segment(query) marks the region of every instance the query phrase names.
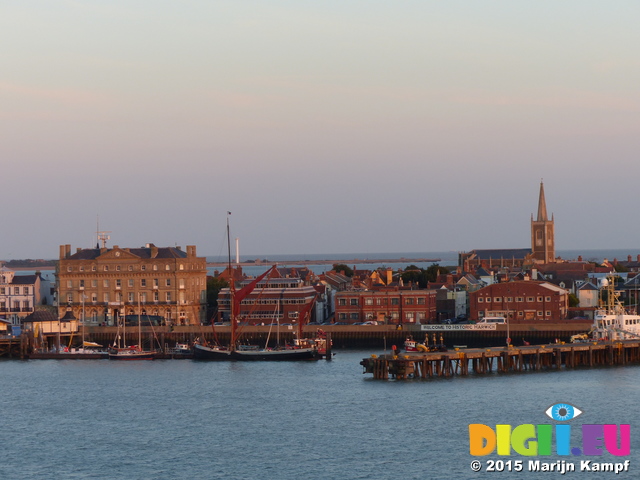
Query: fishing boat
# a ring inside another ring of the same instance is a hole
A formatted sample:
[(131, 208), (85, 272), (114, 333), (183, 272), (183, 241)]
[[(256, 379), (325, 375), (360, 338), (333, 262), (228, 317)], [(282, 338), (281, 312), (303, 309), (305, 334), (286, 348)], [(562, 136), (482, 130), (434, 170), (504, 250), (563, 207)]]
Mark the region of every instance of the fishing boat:
[(606, 294), (606, 299), (601, 301), (601, 307), (595, 312), (593, 325), (591, 329), (591, 336), (595, 341), (612, 340), (627, 340), (640, 338), (640, 315), (628, 312), (619, 300), (619, 296), (614, 287), (614, 280), (611, 278), (607, 278), (603, 290)]
[[(303, 338), (303, 326), (311, 311), (315, 298), (305, 306), (298, 316), (298, 323), (297, 335), (291, 344), (279, 345), (273, 347), (254, 345), (242, 345), (239, 341), (239, 335), (241, 303), (256, 287), (259, 283), (276, 270), (275, 265), (241, 289), (236, 290), (234, 280), (230, 281), (229, 289), (231, 312), (231, 337), (228, 345), (210, 345), (204, 339), (194, 342), (194, 358), (200, 360), (238, 360), (242, 361), (299, 360), (314, 359), (319, 358), (317, 346), (314, 339)], [(231, 261), (229, 220), (227, 215), (227, 239), (229, 247), (229, 272), (231, 272)]]

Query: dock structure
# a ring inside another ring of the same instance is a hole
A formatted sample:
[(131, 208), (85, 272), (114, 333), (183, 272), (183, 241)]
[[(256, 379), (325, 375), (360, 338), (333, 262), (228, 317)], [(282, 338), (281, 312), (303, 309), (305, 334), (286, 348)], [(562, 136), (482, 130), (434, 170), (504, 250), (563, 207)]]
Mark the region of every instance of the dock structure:
[(445, 352), (407, 353), (396, 355), (389, 354), (364, 358), (361, 363), (365, 373), (373, 374), (373, 379), (424, 379), (440, 377), (444, 378), (459, 375), (518, 372), (542, 370), (556, 370), (591, 367), (640, 364), (640, 340), (626, 340), (625, 341), (543, 345), (512, 347), (475, 348), (471, 349), (461, 348)]

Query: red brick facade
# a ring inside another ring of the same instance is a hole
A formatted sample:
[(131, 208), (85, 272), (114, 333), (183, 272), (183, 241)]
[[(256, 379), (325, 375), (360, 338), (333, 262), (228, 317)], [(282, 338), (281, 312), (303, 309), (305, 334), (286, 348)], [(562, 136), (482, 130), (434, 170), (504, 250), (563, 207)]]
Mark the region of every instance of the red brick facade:
[(335, 321), (351, 324), (368, 321), (375, 321), (388, 324), (417, 323), (425, 324), (436, 320), (436, 290), (414, 290), (382, 289), (380, 290), (354, 291), (345, 291), (337, 292), (335, 296)]
[(515, 281), (493, 284), (469, 294), (470, 320), (478, 320), (487, 316), (508, 316), (509, 321), (522, 322), (561, 320), (566, 318), (568, 303), (568, 291), (546, 282), (530, 281)]

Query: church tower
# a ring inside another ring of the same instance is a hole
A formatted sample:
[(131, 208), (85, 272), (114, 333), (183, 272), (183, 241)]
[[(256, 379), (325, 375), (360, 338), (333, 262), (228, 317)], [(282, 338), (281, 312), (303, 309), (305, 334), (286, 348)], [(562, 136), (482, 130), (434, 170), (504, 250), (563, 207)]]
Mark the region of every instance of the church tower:
[(538, 262), (545, 263), (550, 263), (555, 262), (554, 218), (548, 219), (543, 183), (541, 181), (539, 196), (537, 218), (535, 221), (532, 214), (531, 221), (531, 241), (532, 255)]

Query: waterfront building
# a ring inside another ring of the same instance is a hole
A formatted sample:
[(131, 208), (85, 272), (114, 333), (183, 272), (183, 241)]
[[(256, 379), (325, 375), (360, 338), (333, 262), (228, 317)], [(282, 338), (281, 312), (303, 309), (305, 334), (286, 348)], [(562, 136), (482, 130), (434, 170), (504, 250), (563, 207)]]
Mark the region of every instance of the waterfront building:
[(338, 291), (335, 295), (335, 318), (337, 322), (342, 322), (351, 324), (369, 321), (374, 321), (385, 324), (396, 324), (409, 323), (424, 324), (434, 322), (437, 316), (436, 299), (436, 290), (430, 289), (418, 289), (402, 288), (397, 286), (375, 288), (370, 290)]
[(492, 284), (469, 294), (470, 320), (479, 320), (485, 317), (501, 316), (516, 322), (562, 320), (567, 317), (568, 299), (568, 291), (548, 282), (528, 280)]
[(35, 308), (43, 303), (47, 297), (47, 292), (43, 290), (49, 285), (43, 282), (40, 273), (28, 275), (16, 275), (14, 271), (1, 266), (0, 271), (0, 317), (6, 320), (13, 325), (20, 325), (24, 317), (34, 312)]
[(196, 325), (204, 323), (206, 311), (206, 258), (196, 256), (196, 246), (187, 246), (186, 252), (179, 247), (156, 247), (153, 243), (140, 248), (121, 248), (115, 244), (112, 248), (77, 249), (72, 255), (70, 245), (60, 245), (60, 257), (56, 273), (58, 293), (58, 315), (62, 318), (70, 308), (76, 318), (82, 319), (83, 312), (88, 323), (114, 325), (116, 319), (125, 316), (147, 315), (160, 317), (165, 324)]

